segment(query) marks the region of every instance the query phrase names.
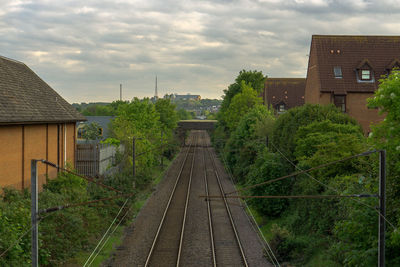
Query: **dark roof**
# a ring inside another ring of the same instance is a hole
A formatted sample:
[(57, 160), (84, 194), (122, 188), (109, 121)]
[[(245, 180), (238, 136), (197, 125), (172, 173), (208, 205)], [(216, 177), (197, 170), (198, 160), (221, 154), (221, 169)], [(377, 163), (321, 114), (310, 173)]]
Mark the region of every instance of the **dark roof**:
[(306, 79), (304, 78), (267, 78), (265, 83), (264, 92), (268, 105), (272, 105), (274, 107), (279, 104), (284, 103), (286, 107), (286, 109), (295, 107), (300, 106), (304, 104), (304, 98)]
[(0, 124), (22, 124), (62, 122), (73, 122), (85, 120), (87, 119), (77, 111), (46, 83), (27, 66), (23, 63), (0, 56)]
[[(399, 61), (395, 59), (400, 58), (400, 36), (362, 36), (332, 35), (313, 35), (312, 40), (311, 49), (316, 49), (317, 63), (319, 77), (321, 86), (319, 90), (327, 92), (343, 93), (352, 92), (372, 92), (377, 89), (380, 77), (387, 74), (388, 66), (392, 67)], [(357, 82), (356, 71), (365, 66), (366, 65), (371, 66), (374, 82)], [(342, 71), (342, 78), (334, 78), (334, 67), (341, 67)]]

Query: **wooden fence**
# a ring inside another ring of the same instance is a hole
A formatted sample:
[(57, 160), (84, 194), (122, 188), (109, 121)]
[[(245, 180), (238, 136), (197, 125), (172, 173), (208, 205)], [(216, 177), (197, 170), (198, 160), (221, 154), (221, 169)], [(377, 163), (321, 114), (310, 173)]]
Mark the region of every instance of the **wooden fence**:
[(96, 177), (110, 174), (116, 171), (116, 168), (111, 166), (115, 165), (115, 156), (117, 152), (116, 147), (109, 144), (77, 144), (76, 157), (75, 167), (78, 173), (84, 175), (92, 177)]

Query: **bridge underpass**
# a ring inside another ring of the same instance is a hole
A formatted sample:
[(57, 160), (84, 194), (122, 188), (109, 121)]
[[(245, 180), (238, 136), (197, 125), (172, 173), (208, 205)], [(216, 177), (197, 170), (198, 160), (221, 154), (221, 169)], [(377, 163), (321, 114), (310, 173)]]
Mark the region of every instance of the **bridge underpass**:
[(187, 135), (187, 133), (191, 130), (202, 130), (213, 131), (217, 122), (217, 120), (182, 120), (178, 122), (177, 132), (182, 144), (185, 144), (185, 139)]

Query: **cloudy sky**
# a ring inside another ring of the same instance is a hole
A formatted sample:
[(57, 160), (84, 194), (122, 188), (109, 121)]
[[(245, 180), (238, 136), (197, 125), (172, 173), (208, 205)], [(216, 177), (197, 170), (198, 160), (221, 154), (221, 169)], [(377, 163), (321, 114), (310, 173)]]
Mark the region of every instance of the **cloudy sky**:
[(169, 93), (199, 94), (204, 98), (220, 98), (225, 88), (232, 82), (241, 69), (261, 71), (270, 77), (305, 77), (310, 43), (312, 34), (400, 35), (400, 0), (213, 0), (181, 1), (163, 0), (90, 0), (86, 1), (66, 0), (0, 0), (0, 55), (19, 60), (25, 63), (70, 102), (112, 101), (119, 98), (119, 84), (123, 83), (123, 100), (154, 95), (155, 76), (158, 76), (159, 96)]

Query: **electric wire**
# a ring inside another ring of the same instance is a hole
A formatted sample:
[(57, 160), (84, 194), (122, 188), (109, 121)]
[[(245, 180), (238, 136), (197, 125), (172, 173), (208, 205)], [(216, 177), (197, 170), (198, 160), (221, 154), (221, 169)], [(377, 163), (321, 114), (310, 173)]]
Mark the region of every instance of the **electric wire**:
[[(310, 178), (327, 188), (334, 191), (339, 194), (341, 194), (339, 190), (335, 188), (325, 184), (314, 177), (310, 174), (307, 172), (314, 168), (304, 171), (293, 162), (285, 155), (271, 142), (270, 143), (282, 156), (287, 161), (302, 173), (304, 173)], [(349, 198), (352, 200), (373, 210), (381, 217), (395, 230), (397, 230), (397, 227), (392, 223), (378, 210), (372, 206), (365, 203), (356, 198)], [(336, 161), (332, 162), (329, 165), (351, 159), (356, 157), (365, 156), (374, 153), (379, 152), (376, 150), (373, 150), (362, 153)], [(326, 163), (325, 166), (327, 166)]]
[[(300, 171), (274, 179), (270, 180), (260, 183), (245, 187), (242, 188), (225, 194), (230, 194), (235, 193), (249, 189), (263, 185), (265, 185), (271, 183), (302, 174), (306, 174), (310, 171), (316, 170), (319, 169), (335, 164), (351, 159), (371, 154), (377, 152), (376, 150), (371, 150), (373, 151), (368, 151), (358, 154), (354, 155), (338, 160), (319, 165), (315, 167), (310, 168), (306, 170), (303, 170), (298, 168)], [(319, 183), (324, 186), (327, 186), (320, 181), (313, 177), (311, 178), (313, 179)], [(338, 191), (339, 190), (333, 189), (334, 190)], [(288, 159), (286, 158), (286, 160), (290, 160)]]
[[(0, 256), (0, 258), (1, 258), (12, 248), (20, 242), (23, 237), (31, 231), (34, 227), (34, 225), (31, 226), (31, 227), (22, 234), (21, 234), (19, 238), (4, 251), (2, 253)], [(51, 215), (52, 214), (48, 214), (47, 216), (41, 218), (37, 221), (37, 225), (38, 224), (43, 220)]]
[(113, 231), (109, 234), (107, 238), (103, 243), (102, 245), (98, 250), (96, 254), (92, 259), (88, 266), (92, 266), (91, 265), (104, 247), (107, 243), (108, 241), (114, 233), (118, 228), (127, 215), (130, 211), (133, 205), (131, 205), (127, 211), (121, 219), (120, 219), (118, 224), (114, 227)]
[(43, 159), (41, 160), (37, 160), (45, 164), (61, 170), (73, 175), (77, 176), (84, 179), (88, 181), (96, 184), (104, 188), (114, 191), (118, 193), (122, 193), (122, 191), (116, 189), (110, 186), (104, 184), (98, 181), (97, 181), (93, 178), (76, 173), (67, 169), (63, 168), (56, 164)]
[(89, 261), (93, 256), (95, 252), (100, 245), (103, 240), (110, 230), (112, 226), (113, 226), (119, 215), (125, 206), (129, 199), (130, 198), (127, 198), (112, 222), (111, 223), (107, 230), (96, 246), (93, 251), (89, 256), (85, 263), (84, 263), (83, 267), (87, 266), (87, 265)]
[[(259, 233), (259, 235), (258, 236), (262, 238), (264, 242), (264, 243), (260, 240), (271, 262), (274, 266), (276, 266), (280, 267), (280, 264), (275, 255), (271, 247), (266, 239), (263, 234), (261, 230), (257, 225), (257, 223), (254, 216), (245, 199), (239, 203), (243, 202), (250, 213), (253, 223), (251, 223), (251, 224), (254, 230), (255, 226), (254, 226), (255, 224), (257, 229)], [(237, 188), (236, 187), (233, 174), (227, 162), (224, 154), (222, 154), (222, 158), (224, 162), (225, 167), (226, 165), (228, 175), (232, 182), (235, 188)], [(266, 248), (265, 244), (267, 245), (268, 249)], [(249, 220), (250, 220), (248, 216), (247, 216)]]

